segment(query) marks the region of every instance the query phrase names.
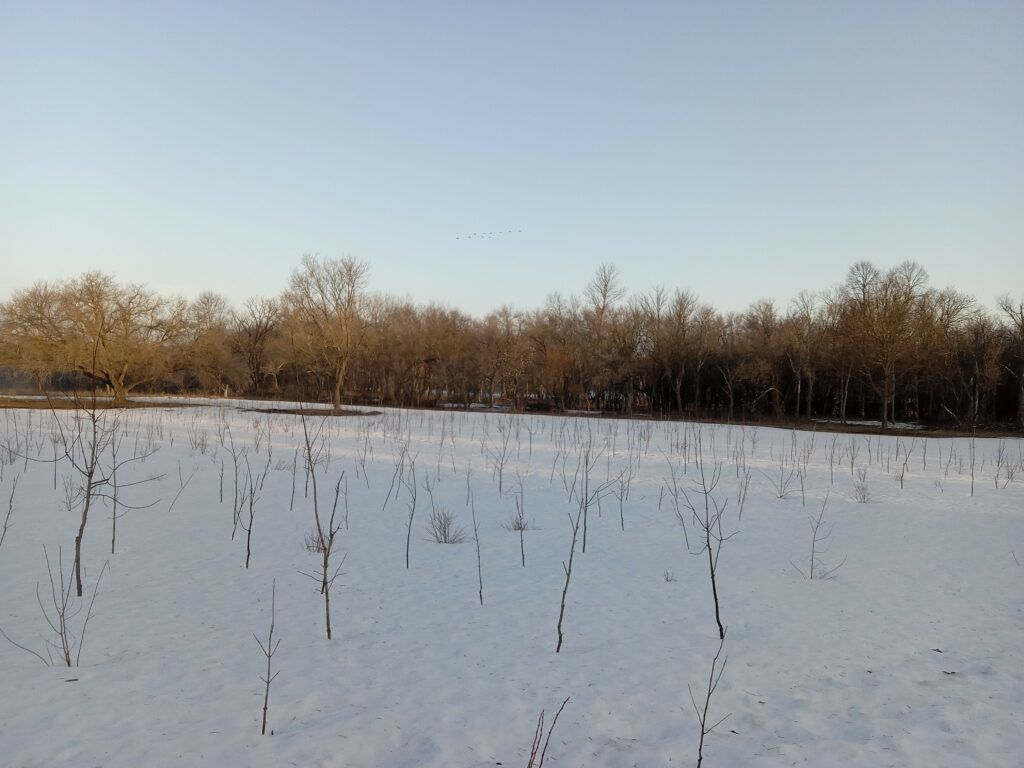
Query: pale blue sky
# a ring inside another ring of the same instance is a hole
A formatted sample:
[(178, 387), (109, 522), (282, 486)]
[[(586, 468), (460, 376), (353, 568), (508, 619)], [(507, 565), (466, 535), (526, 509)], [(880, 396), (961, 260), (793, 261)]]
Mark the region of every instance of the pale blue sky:
[[(374, 288), (449, 303), (478, 314), (506, 302), (537, 307), (549, 291), (578, 292), (601, 261), (618, 263), (628, 289), (644, 290), (657, 283), (687, 287), (723, 309), (737, 309), (764, 295), (786, 301), (802, 288), (828, 287), (858, 258), (886, 265), (911, 257), (925, 265), (938, 285), (953, 283), (985, 300), (1024, 285), (1024, 2), (654, 2), (64, 3), (0, 1), (0, 299), (13, 287), (95, 268), (190, 296), (209, 287), (236, 299), (279, 291), (304, 252), (368, 259)], [(466, 240), (471, 232), (521, 230), (499, 238)]]

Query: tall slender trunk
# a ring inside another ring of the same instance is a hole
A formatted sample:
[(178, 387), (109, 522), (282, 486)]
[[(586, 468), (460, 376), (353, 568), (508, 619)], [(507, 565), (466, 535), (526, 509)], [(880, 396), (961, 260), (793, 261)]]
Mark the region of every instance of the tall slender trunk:
[(974, 362), (974, 375), (971, 379), (971, 395), (969, 417), (969, 421), (972, 426), (976, 426), (978, 420), (979, 402), (979, 386), (978, 381), (979, 377), (979, 373), (977, 361)]
[(75, 560), (74, 564), (77, 596), (82, 598), (83, 592), (83, 585), (81, 571), (81, 549), (88, 518), (90, 510), (93, 490), (93, 466), (95, 465), (90, 464), (90, 470), (86, 476), (85, 481), (85, 497), (83, 503), (83, 509), (77, 536), (75, 539)]
[(725, 370), (720, 368), (727, 395), (728, 405), (728, 418), (730, 422), (733, 420), (734, 414), (734, 403), (735, 399), (733, 387), (729, 377), (726, 373)]
[(1022, 430), (1024, 430), (1024, 369), (1018, 379), (1019, 381), (1018, 415), (1018, 423)]
[(890, 424), (894, 424), (896, 421), (896, 403), (897, 399), (896, 380), (895, 370), (893, 370), (891, 377), (891, 385), (890, 389), (891, 397), (891, 413)]
[(335, 371), (334, 382), (332, 393), (332, 409), (335, 414), (341, 413), (341, 401), (347, 367), (347, 359), (337, 364)]
[(701, 410), (701, 387), (700, 372), (704, 362), (700, 362), (696, 367), (695, 376), (695, 397), (694, 404), (695, 406), (694, 411), (695, 415), (700, 416)]
[(852, 373), (852, 368), (847, 368), (841, 386), (841, 400), (840, 417), (841, 423), (845, 424), (847, 421), (847, 408), (850, 384)]
[(784, 416), (784, 409), (779, 388), (779, 382), (777, 372), (773, 370), (771, 379), (773, 415), (777, 418)]
[(889, 379), (887, 374), (883, 374), (882, 396), (881, 411), (881, 429), (885, 430), (888, 426), (889, 404)]

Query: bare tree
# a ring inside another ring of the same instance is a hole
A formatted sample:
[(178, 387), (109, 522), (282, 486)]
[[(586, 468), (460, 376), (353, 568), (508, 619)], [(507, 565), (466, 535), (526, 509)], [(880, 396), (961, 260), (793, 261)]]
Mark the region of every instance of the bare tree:
[(504, 527), (510, 531), (517, 531), (519, 535), (521, 558), (521, 564), (525, 569), (525, 533), (529, 528), (529, 523), (525, 514), (525, 504), (523, 491), (520, 489), (520, 493), (515, 496), (516, 513)]
[(316, 551), (320, 554), (319, 569), (314, 573), (302, 573), (320, 585), (320, 592), (324, 599), (325, 621), (327, 640), (332, 639), (332, 629), (330, 607), (330, 597), (331, 589), (340, 572), (347, 555), (343, 556), (341, 561), (336, 567), (332, 567), (331, 559), (334, 553), (337, 536), (342, 524), (336, 517), (342, 479), (338, 480), (335, 486), (334, 500), (329, 518), (323, 520), (320, 510), (316, 468), (321, 462), (324, 449), (323, 429), (325, 421), (322, 417), (316, 430), (311, 433), (305, 410), (300, 408), (300, 417), (303, 433), (303, 449), (306, 466), (312, 485), (312, 498), (314, 515)]
[(268, 639), (265, 645), (253, 632), (254, 638), (258, 644), (266, 660), (266, 673), (260, 679), (265, 685), (262, 715), (261, 735), (266, 735), (271, 683), (278, 677), (279, 671), (272, 673), (272, 660), (281, 642), (280, 637), (275, 641), (274, 635), (275, 627), (276, 597), (276, 579), (272, 583), (272, 598), (270, 628), (268, 634)]
[[(880, 417), (886, 429), (898, 415), (923, 422), (968, 425), (1024, 419), (1024, 305), (1017, 299), (1000, 299), (1002, 323), (980, 309), (972, 298), (954, 290), (929, 288), (923, 268), (909, 262), (887, 270), (862, 261), (852, 266), (842, 284), (826, 292), (802, 291), (787, 313), (769, 299), (756, 302), (744, 313), (719, 313), (687, 291), (658, 287), (643, 296), (627, 297), (615, 267), (603, 264), (578, 298), (552, 295), (543, 308), (528, 313), (504, 306), (478, 320), (452, 309), (367, 293), (367, 265), (352, 259), (330, 260), (307, 256), (295, 271), (281, 300), (257, 298), (233, 312), (222, 297), (206, 292), (189, 304), (97, 273), (18, 290), (0, 308), (0, 363), (30, 375), (40, 388), (91, 378), (122, 403), (135, 388), (173, 382), (174, 387), (280, 389), (278, 374), (286, 365), (309, 385), (328, 392), (336, 410), (349, 393), (385, 404), (420, 405), (440, 399), (465, 405), (502, 396), (514, 410), (529, 402), (561, 409), (598, 409), (628, 413), (637, 406), (655, 413), (718, 412), (723, 418), (831, 414), (847, 424), (855, 407), (861, 419)], [(439, 473), (447, 450), (442, 439), (434, 465)], [(502, 494), (504, 468), (493, 462)], [(90, 355), (98, 340), (100, 350), (94, 367)]]
[(581, 500), (575, 519), (570, 515), (572, 534), (570, 550), (568, 561), (563, 563), (563, 568), (565, 575), (565, 580), (561, 596), (560, 608), (557, 629), (557, 638), (556, 653), (560, 652), (563, 642), (563, 623), (565, 612), (567, 594), (570, 586), (575, 551), (582, 517), (584, 510), (584, 504)]
[(100, 584), (109, 564), (104, 564), (95, 583), (93, 593), (80, 624), (75, 630), (76, 618), (82, 613), (83, 605), (72, 601), (73, 578), (72, 574), (65, 575), (62, 551), (58, 549), (57, 565), (55, 570), (44, 545), (44, 557), (47, 568), (50, 588), (49, 607), (44, 602), (38, 581), (36, 587), (37, 603), (44, 618), (52, 633), (52, 638), (43, 640), (46, 656), (16, 642), (0, 628), (0, 636), (16, 647), (34, 656), (46, 665), (63, 665), (70, 667), (79, 665), (88, 625), (93, 615), (93, 609)]
[(829, 497), (827, 493), (817, 516), (810, 515), (808, 519), (812, 534), (809, 565), (806, 572), (791, 562), (794, 568), (805, 578), (822, 580), (833, 578), (836, 573), (846, 562), (846, 557), (837, 565), (829, 567), (821, 560), (821, 556), (828, 553), (831, 546), (831, 539), (834, 523), (826, 525), (823, 520)]
[[(125, 509), (141, 509), (153, 506), (157, 501), (144, 505), (128, 505), (118, 494), (118, 490), (159, 480), (161, 476), (153, 476), (131, 482), (117, 484), (116, 478), (118, 471), (130, 464), (143, 461), (154, 453), (155, 448), (128, 458), (119, 459), (117, 455), (117, 434), (122, 427), (119, 411), (107, 408), (99, 401), (94, 387), (87, 398), (76, 395), (72, 398), (73, 409), (71, 418), (67, 421), (60, 416), (54, 404), (50, 401), (51, 413), (59, 432), (59, 442), (63, 455), (79, 478), (74, 501), (80, 512), (78, 529), (75, 542), (74, 571), (77, 597), (82, 597), (82, 545), (92, 506), (97, 499), (115, 500)], [(111, 457), (110, 463), (103, 463), (107, 452)]]
[(1008, 294), (999, 298), (999, 308), (1006, 316), (1009, 322), (1009, 331), (1013, 353), (1015, 357), (1015, 366), (1008, 364), (1004, 367), (1018, 382), (1018, 403), (1017, 419), (1019, 428), (1024, 429), (1024, 299), (1013, 300)]
[(761, 470), (761, 473), (772, 485), (777, 498), (782, 499), (786, 498), (792, 491), (792, 486), (797, 470), (791, 467), (787, 469), (784, 457), (780, 456), (778, 474), (778, 479)]
[(349, 365), (363, 336), (364, 324), (361, 313), (369, 266), (364, 262), (348, 257), (338, 260), (317, 258), (308, 255), (303, 258), (301, 266), (293, 272), (284, 299), (291, 322), (294, 342), (314, 363), (321, 365), (332, 379), (332, 403), (335, 413), (340, 412), (342, 396)]
[(473, 532), (476, 549), (478, 572), (478, 582), (479, 588), (478, 593), (481, 607), (484, 603), (483, 594), (482, 571), (481, 553), (478, 522), (475, 513), (475, 504), (471, 497), (471, 512), (473, 524)]
[(14, 498), (20, 475), (16, 475), (13, 480), (11, 490), (9, 497), (8, 507), (0, 534), (0, 547), (2, 547), (9, 529), (12, 525), (10, 521), (14, 511)]
[(264, 379), (271, 371), (268, 359), (268, 348), (279, 327), (281, 316), (281, 310), (278, 301), (272, 298), (260, 297), (253, 297), (246, 300), (242, 309), (234, 314), (233, 321), (232, 347), (244, 362), (250, 392), (258, 392), (262, 387)]
[(249, 465), (248, 456), (245, 460), (246, 468), (246, 487), (243, 492), (243, 502), (248, 512), (248, 522), (241, 521), (240, 524), (246, 534), (246, 548), (245, 569), (249, 568), (251, 557), (251, 542), (257, 502), (259, 501), (258, 491), (262, 484), (266, 473), (259, 473), (254, 476)]
[(688, 685), (688, 689), (700, 728), (697, 767), (701, 767), (704, 756), (704, 749), (706, 738), (710, 733), (729, 717), (731, 712), (712, 724), (709, 715), (711, 700), (717, 689), (726, 665), (727, 657), (721, 659), (721, 665), (718, 664), (723, 650), (725, 637), (723, 632), (718, 649), (713, 659), (707, 685), (705, 689), (703, 702), (699, 705), (695, 698), (692, 687)]
[(408, 482), (403, 474), (401, 481), (406, 487), (410, 495), (408, 516), (407, 521), (407, 534), (405, 552), (405, 564), (408, 570), (410, 566), (410, 558), (411, 532), (417, 504), (417, 488), (415, 464), (415, 459), (410, 460), (409, 475)]
[(709, 574), (715, 611), (715, 618), (721, 640), (725, 638), (725, 629), (722, 623), (717, 582), (718, 563), (723, 543), (738, 533), (723, 534), (722, 517), (728, 505), (728, 498), (721, 504), (714, 495), (721, 477), (721, 464), (716, 464), (712, 470), (710, 476), (706, 475), (701, 436), (698, 432), (696, 443), (696, 460), (700, 477), (694, 483), (703, 500), (695, 505), (683, 490), (685, 502), (700, 532), (700, 548), (690, 553), (698, 556), (703, 554), (707, 555)]
[(178, 362), (182, 367), (186, 366), (204, 390), (213, 390), (228, 395), (232, 387), (236, 387), (245, 379), (239, 357), (232, 354), (231, 333), (232, 311), (228, 300), (223, 296), (211, 291), (205, 291), (187, 305), (185, 327)]
[(89, 272), (74, 280), (57, 284), (39, 283), (28, 289), (16, 291), (11, 300), (0, 307), (0, 318), (5, 326), (7, 341), (13, 348), (11, 363), (36, 375), (73, 369), (93, 382), (110, 388), (116, 404), (124, 405), (131, 389), (154, 380), (173, 366), (176, 345), (184, 336), (186, 303), (160, 296), (139, 285), (120, 285), (111, 276), (96, 272)]
[(545, 713), (543, 709), (539, 715), (531, 747), (527, 768), (542, 768), (551, 736), (560, 715), (570, 700), (570, 697), (566, 697), (553, 719), (545, 737), (544, 731)]

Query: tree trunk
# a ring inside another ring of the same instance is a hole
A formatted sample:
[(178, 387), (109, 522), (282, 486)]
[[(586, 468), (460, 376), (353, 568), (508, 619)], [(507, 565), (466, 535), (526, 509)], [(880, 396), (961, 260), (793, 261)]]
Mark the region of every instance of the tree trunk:
[(81, 548), (91, 504), (92, 492), (92, 480), (90, 475), (86, 480), (86, 490), (79, 530), (75, 540), (75, 560), (74, 564), (77, 596), (82, 598), (83, 592), (83, 586), (81, 572)]
[(847, 407), (850, 383), (852, 372), (849, 368), (847, 370), (841, 385), (841, 395), (840, 418), (841, 423), (845, 424), (847, 421)]
[(972, 426), (976, 426), (978, 421), (979, 401), (979, 386), (978, 381), (979, 377), (979, 373), (977, 361), (974, 362), (974, 375), (971, 380), (971, 395), (969, 417), (969, 422)]
[(780, 393), (779, 384), (777, 373), (773, 369), (771, 380), (772, 402), (773, 414), (775, 418), (781, 418), (784, 414), (784, 407)]
[(115, 380), (112, 384), (113, 394), (113, 405), (121, 407), (127, 406), (128, 401), (127, 396), (127, 389), (123, 380), (119, 381)]
[(332, 412), (338, 415), (341, 411), (341, 399), (347, 366), (347, 360), (338, 364), (335, 372), (334, 383), (332, 394)]
[(890, 425), (895, 424), (896, 420), (896, 408), (897, 398), (896, 377), (894, 369), (891, 378), (891, 386), (890, 390), (891, 396), (891, 412)]
[(889, 425), (890, 382), (890, 374), (887, 369), (883, 369), (883, 384), (881, 392), (882, 399), (881, 408), (881, 429), (886, 430)]
[(1024, 430), (1024, 369), (1023, 367), (1018, 378), (1019, 386), (1018, 409), (1018, 423), (1021, 429)]
[(694, 412), (695, 416), (699, 417), (701, 412), (701, 388), (700, 373), (703, 363), (697, 365), (695, 375), (695, 389)]

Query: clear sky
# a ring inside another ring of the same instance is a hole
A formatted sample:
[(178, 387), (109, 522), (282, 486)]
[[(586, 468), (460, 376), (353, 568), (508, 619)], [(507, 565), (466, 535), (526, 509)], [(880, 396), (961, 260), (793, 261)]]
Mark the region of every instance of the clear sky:
[(189, 296), (210, 288), (233, 298), (278, 292), (304, 252), (364, 258), (371, 263), (372, 287), (481, 313), (504, 303), (535, 308), (550, 291), (579, 292), (601, 261), (615, 262), (631, 291), (659, 285), (687, 287), (727, 311), (766, 295), (786, 302), (801, 288), (822, 288), (840, 280), (851, 262), (866, 258), (884, 266), (909, 258), (922, 262), (938, 285), (953, 284), (987, 302), (1006, 290), (1024, 292), (1024, 1), (1012, 2), (550, 2), (123, 2), (0, 2), (0, 299), (19, 285), (99, 269)]

